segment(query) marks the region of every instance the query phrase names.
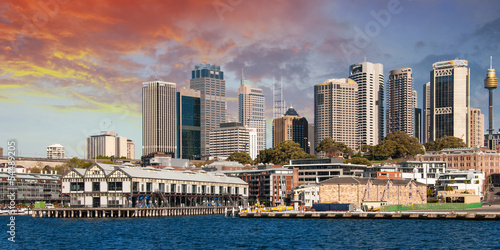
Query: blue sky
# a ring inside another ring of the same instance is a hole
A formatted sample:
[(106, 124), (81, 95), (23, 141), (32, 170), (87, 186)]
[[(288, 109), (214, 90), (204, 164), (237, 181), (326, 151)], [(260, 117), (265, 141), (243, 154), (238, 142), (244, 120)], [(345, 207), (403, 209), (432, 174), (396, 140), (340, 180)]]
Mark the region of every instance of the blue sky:
[[(0, 146), (6, 149), (8, 139), (17, 139), (19, 152), (24, 156), (44, 157), (47, 145), (59, 143), (66, 147), (68, 157), (85, 156), (85, 137), (103, 130), (111, 130), (136, 142), (136, 157), (140, 157), (142, 145), (140, 103), (142, 82), (158, 79), (177, 83), (178, 88), (188, 87), (191, 70), (196, 64), (207, 63), (220, 65), (225, 73), (229, 112), (233, 117), (237, 117), (237, 92), (242, 67), (253, 86), (262, 88), (266, 94), (269, 146), (272, 114), (272, 79), (283, 77), (286, 103), (292, 104), (298, 112), (313, 123), (313, 86), (331, 78), (346, 78), (350, 64), (365, 61), (383, 64), (386, 77), (390, 70), (405, 67), (413, 68), (414, 86), (419, 96), (418, 107), (422, 106), (422, 85), (428, 82), (433, 62), (458, 58), (468, 60), (471, 71), (471, 106), (479, 108), (487, 115), (487, 93), (482, 84), (492, 55), (494, 68), (500, 69), (500, 55), (499, 51), (500, 1), (283, 1), (216, 0), (212, 1), (134, 1), (106, 2), (96, 1), (53, 1), (51, 5), (42, 5), (27, 1), (7, 1), (0, 5), (0, 102), (4, 110), (0, 134)], [(493, 113), (500, 119), (500, 95), (496, 89), (494, 96), (497, 107)], [(498, 131), (500, 120), (494, 128)]]

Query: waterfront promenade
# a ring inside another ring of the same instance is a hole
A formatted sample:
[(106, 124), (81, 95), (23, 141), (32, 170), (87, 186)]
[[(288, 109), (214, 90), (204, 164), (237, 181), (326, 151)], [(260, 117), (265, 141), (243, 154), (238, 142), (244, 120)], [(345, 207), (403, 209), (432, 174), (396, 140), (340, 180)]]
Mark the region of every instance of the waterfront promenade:
[(203, 215), (214, 215), (223, 214), (227, 211), (227, 207), (162, 207), (160, 208), (52, 208), (34, 209), (30, 212), (33, 218), (102, 218), (106, 217), (117, 218), (148, 217), (184, 216)]
[(418, 219), (439, 220), (443, 219), (452, 220), (500, 220), (500, 212), (494, 212), (452, 211), (415, 211), (393, 212), (302, 212), (289, 211), (285, 212), (256, 212), (240, 213), (239, 218), (289, 218), (312, 219)]

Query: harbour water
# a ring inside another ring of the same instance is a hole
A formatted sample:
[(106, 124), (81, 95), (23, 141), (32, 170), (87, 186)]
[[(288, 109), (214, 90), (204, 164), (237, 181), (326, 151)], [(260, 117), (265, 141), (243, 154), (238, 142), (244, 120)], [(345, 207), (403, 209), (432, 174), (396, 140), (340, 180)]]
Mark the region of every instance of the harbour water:
[(496, 221), (426, 220), (316, 219), (245, 219), (226, 217), (222, 215), (207, 216), (162, 217), (142, 218), (31, 218), (31, 216), (18, 216), (15, 221), (16, 225), (15, 243), (7, 241), (9, 217), (0, 217), (3, 226), (4, 243), (1, 249), (165, 249), (231, 249), (236, 248), (253, 249), (257, 248), (278, 249), (342, 249), (353, 248), (376, 249), (434, 249), (439, 248), (500, 249), (500, 224)]

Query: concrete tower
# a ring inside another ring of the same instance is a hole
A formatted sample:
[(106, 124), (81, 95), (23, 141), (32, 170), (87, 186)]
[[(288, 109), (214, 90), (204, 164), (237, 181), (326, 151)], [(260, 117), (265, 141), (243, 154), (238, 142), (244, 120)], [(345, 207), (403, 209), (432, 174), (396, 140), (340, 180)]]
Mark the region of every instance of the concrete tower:
[(493, 90), (497, 88), (498, 79), (496, 77), (495, 73), (495, 69), (492, 68), (492, 57), (490, 57), (490, 67), (487, 72), (487, 75), (484, 81), (485, 87), (485, 88), (489, 90), (489, 118), (488, 139), (488, 145), (491, 149), (492, 148), (492, 144), (490, 143), (492, 139), (492, 135), (494, 130), (493, 127)]

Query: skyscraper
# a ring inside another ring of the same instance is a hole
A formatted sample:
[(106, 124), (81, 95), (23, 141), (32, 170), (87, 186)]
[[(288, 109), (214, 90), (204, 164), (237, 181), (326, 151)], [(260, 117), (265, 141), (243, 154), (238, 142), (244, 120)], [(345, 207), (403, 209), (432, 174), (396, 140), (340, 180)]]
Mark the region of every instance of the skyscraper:
[(401, 131), (406, 133), (413, 138), (414, 134), (414, 116), (416, 105), (414, 95), (413, 85), (412, 68), (401, 68), (389, 72), (388, 87), (388, 101), (387, 99), (388, 108), (386, 116), (387, 122), (387, 134), (391, 133), (395, 131)]
[(469, 98), (470, 88), (470, 69), (466, 67), (469, 63), (465, 60), (453, 60), (449, 61), (443, 61), (434, 63), (431, 73), (430, 92), (430, 137), (428, 141), (433, 141), (443, 136), (453, 136), (463, 139), (467, 146), (470, 146), (470, 121), (469, 114), (470, 102)]
[(362, 62), (350, 66), (349, 78), (355, 81), (358, 85), (358, 134), (361, 145), (369, 145), (376, 146), (384, 137), (384, 109), (383, 105), (384, 97), (384, 84), (383, 65), (379, 63)]
[(238, 90), (239, 104), (239, 122), (248, 127), (257, 129), (257, 150), (262, 150), (266, 149), (266, 134), (265, 111), (265, 97), (261, 89), (257, 88), (253, 88), (247, 83), (249, 82), (242, 77), (242, 81), (240, 86)]
[(430, 139), (431, 137), (430, 123), (431, 119), (431, 107), (430, 82), (429, 82), (425, 84), (424, 83), (423, 89), (424, 93), (423, 100), (423, 117), (422, 131), (423, 129), (421, 143), (427, 143), (433, 141)]
[(323, 83), (314, 86), (314, 93), (315, 137), (313, 145), (310, 147), (315, 148), (324, 138), (331, 138), (337, 142), (341, 142), (354, 149), (358, 147), (359, 140), (358, 135), (358, 114), (357, 110), (358, 90), (358, 84), (352, 80), (343, 78), (345, 79), (330, 79)]
[(482, 147), (484, 146), (484, 114), (482, 114), (480, 109), (478, 108), (470, 108), (470, 146), (473, 147), (479, 146)]
[(301, 148), (306, 152), (308, 152), (308, 123), (306, 117), (300, 117), (299, 115), (293, 107), (290, 107), (284, 115), (284, 116), (273, 119), (273, 147), (275, 147), (282, 142), (289, 140), (299, 143)]
[(176, 146), (176, 84), (174, 83), (161, 81), (153, 81), (149, 82), (144, 82), (142, 90), (142, 117), (143, 147), (142, 154), (145, 155), (156, 152), (162, 152), (175, 158)]
[(201, 120), (200, 127), (201, 125), (200, 137), (201, 147), (200, 147), (202, 159), (207, 159), (210, 155), (210, 151), (209, 141), (210, 131), (215, 128), (218, 128), (220, 124), (226, 122), (226, 114), (227, 112), (225, 92), (225, 84), (224, 75), (219, 66), (206, 64), (195, 65), (195, 68), (192, 72), (192, 77), (190, 81), (190, 88), (200, 92), (200, 110)]
[(190, 89), (180, 89), (177, 93), (177, 99), (176, 97), (177, 105), (176, 110), (177, 116), (177, 158), (198, 160), (201, 156), (200, 145), (201, 147), (201, 138), (200, 133), (201, 129), (200, 124), (201, 120), (200, 107), (200, 92)]

